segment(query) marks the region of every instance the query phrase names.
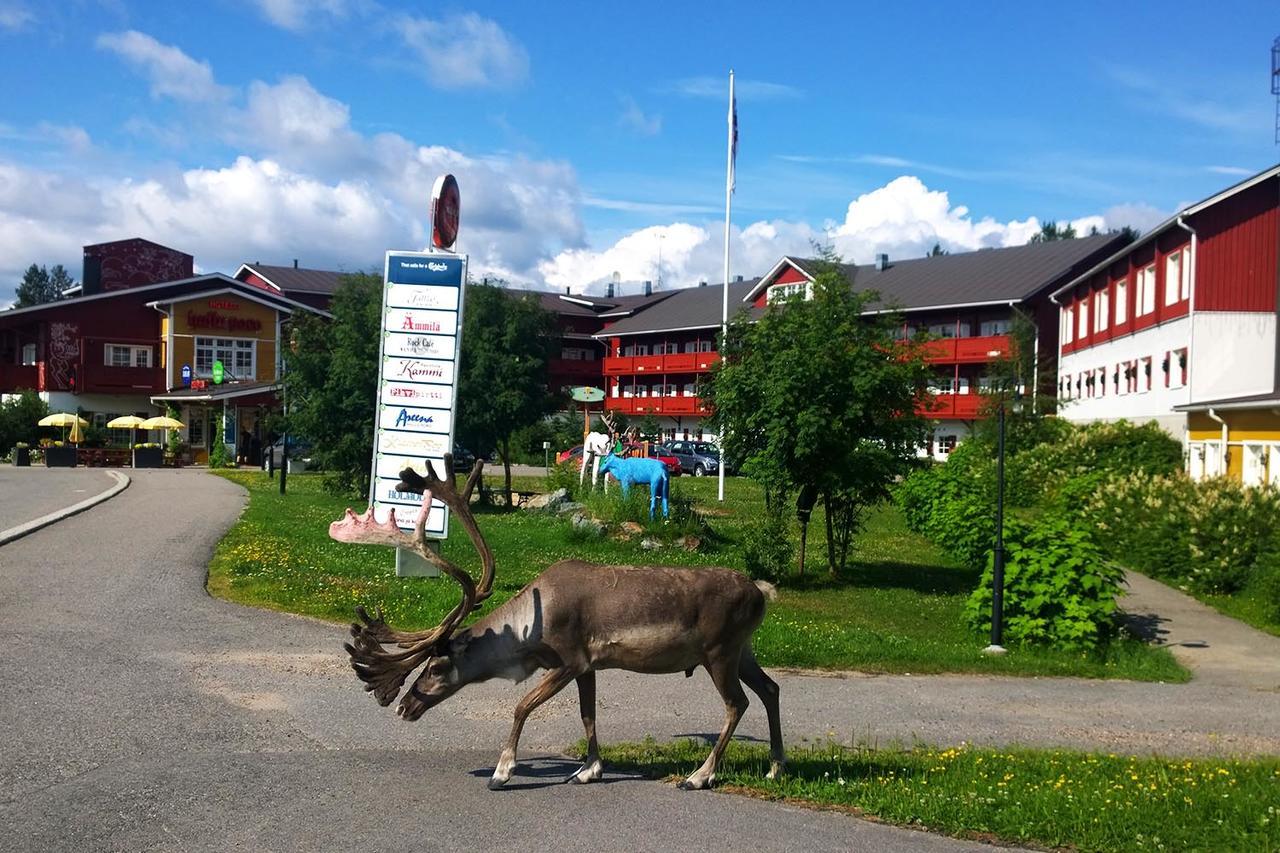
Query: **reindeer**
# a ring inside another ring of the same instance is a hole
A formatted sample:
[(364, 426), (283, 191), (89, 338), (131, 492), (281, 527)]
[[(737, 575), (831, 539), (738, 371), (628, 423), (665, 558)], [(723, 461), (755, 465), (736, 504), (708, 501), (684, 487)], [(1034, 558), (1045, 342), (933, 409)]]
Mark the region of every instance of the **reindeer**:
[[(606, 411), (602, 416), (607, 432), (603, 433), (593, 431), (589, 432), (584, 441), (580, 474), (580, 487), (582, 484), (589, 466), (592, 472), (592, 479), (591, 486), (593, 490), (601, 475), (600, 468), (601, 461), (612, 452), (613, 438), (616, 433), (616, 426), (614, 417), (611, 412)], [(604, 475), (604, 488), (606, 495), (608, 490), (608, 476)]]
[(646, 458), (623, 458), (610, 454), (603, 461), (600, 470), (607, 477), (610, 473), (619, 480), (624, 499), (629, 496), (631, 486), (639, 482), (647, 483), (650, 488), (650, 519), (654, 517), (656, 500), (661, 500), (664, 517), (669, 517), (669, 474), (665, 464), (658, 459)]
[[(414, 669), (426, 664), (398, 705), (397, 714), (411, 722), (467, 685), (497, 677), (522, 681), (541, 668), (548, 671), (515, 708), (513, 726), (487, 787), (496, 790), (508, 782), (517, 765), (518, 742), (528, 714), (576, 680), (588, 748), (583, 765), (564, 781), (585, 784), (603, 776), (595, 725), (596, 670), (621, 669), (644, 673), (692, 673), (700, 665), (707, 669), (726, 706), (725, 722), (707, 760), (679, 786), (688, 790), (712, 787), (717, 765), (748, 703), (741, 681), (761, 698), (768, 716), (771, 750), (770, 779), (779, 775), (785, 764), (779, 716), (779, 689), (756, 662), (750, 640), (762, 620), (773, 588), (726, 568), (604, 566), (573, 559), (556, 562), (511, 599), (468, 627), (457, 630), (462, 621), (491, 595), (495, 572), (494, 558), (471, 513), (469, 502), (483, 465), (478, 461), (460, 492), (456, 487), (451, 456), (445, 455), (443, 480), (429, 466), (426, 478), (409, 468), (401, 472), (398, 491), (423, 494), (423, 503), (412, 537), (399, 530), (393, 513), (385, 524), (376, 523), (371, 509), (360, 517), (351, 509), (330, 527), (330, 536), (337, 541), (394, 545), (413, 549), (461, 585), (462, 599), (435, 629), (418, 632), (396, 631), (361, 607), (346, 648), (355, 672), (382, 707), (391, 704)], [(448, 505), (479, 553), (483, 569), (479, 584), (467, 573), (425, 545), (424, 525), (433, 497)]]

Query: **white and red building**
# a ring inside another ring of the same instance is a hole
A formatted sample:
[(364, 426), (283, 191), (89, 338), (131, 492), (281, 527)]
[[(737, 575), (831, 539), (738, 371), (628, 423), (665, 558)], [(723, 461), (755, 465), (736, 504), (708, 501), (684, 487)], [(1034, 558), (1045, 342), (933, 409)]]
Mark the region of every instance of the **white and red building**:
[(1188, 446), (1188, 470), (1196, 477), (1228, 474), (1247, 483), (1280, 482), (1280, 374), (1277, 370), (1277, 312), (1280, 302), (1280, 169), (1277, 165), (1186, 208), (1056, 290), (1051, 296), (1060, 306), (1058, 392), (1062, 417), (1081, 422), (1104, 420), (1155, 421)]

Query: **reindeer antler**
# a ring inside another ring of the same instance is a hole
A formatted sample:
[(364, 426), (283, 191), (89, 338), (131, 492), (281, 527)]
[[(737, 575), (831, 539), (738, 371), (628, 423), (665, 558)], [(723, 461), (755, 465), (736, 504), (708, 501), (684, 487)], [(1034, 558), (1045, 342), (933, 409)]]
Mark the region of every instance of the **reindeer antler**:
[[(356, 610), (361, 622), (351, 625), (352, 642), (344, 645), (351, 658), (353, 668), (382, 705), (388, 705), (396, 696), (410, 672), (430, 657), (437, 648), (476, 607), (491, 595), (495, 569), (493, 555), (477, 526), (470, 508), (470, 497), (483, 469), (483, 460), (478, 460), (461, 493), (455, 487), (452, 454), (444, 456), (445, 479), (438, 478), (429, 463), (426, 478), (410, 467), (402, 471), (395, 490), (423, 494), (423, 502), (412, 537), (398, 530), (393, 510), (385, 523), (377, 524), (371, 508), (362, 516), (348, 509), (345, 518), (330, 525), (330, 536), (338, 541), (393, 545), (414, 550), (457, 582), (462, 589), (462, 598), (437, 627), (428, 631), (411, 633), (395, 631), (386, 624), (381, 612), (372, 617), (362, 607)], [(479, 551), (484, 569), (479, 589), (469, 574), (426, 545), (425, 526), (435, 496), (452, 510)], [(397, 642), (404, 652), (387, 652), (381, 646)]]

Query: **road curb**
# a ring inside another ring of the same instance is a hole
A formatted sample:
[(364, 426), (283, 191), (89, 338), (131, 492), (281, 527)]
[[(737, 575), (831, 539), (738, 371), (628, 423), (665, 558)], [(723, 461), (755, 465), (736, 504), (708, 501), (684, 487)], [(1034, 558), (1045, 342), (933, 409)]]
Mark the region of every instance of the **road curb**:
[(17, 526), (0, 532), (0, 546), (43, 528), (63, 519), (84, 511), (115, 496), (129, 486), (131, 481), (128, 476), (118, 471), (108, 470), (107, 474), (116, 480), (116, 484), (99, 494), (70, 506)]

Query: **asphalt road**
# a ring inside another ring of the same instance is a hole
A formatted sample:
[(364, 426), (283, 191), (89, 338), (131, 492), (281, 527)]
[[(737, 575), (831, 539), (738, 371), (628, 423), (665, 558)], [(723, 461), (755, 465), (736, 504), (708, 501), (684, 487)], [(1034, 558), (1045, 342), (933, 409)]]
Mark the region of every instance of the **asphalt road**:
[(0, 465), (0, 531), (8, 530), (62, 508), (79, 502), (112, 487), (115, 482), (103, 469), (49, 468), (43, 466), (29, 467), (16, 467), (9, 465)]
[[(108, 502), (0, 548), (0, 848), (7, 850), (454, 850), (668, 850), (693, 846), (706, 850), (965, 850), (978, 845), (814, 811), (713, 793), (691, 792), (611, 773), (599, 785), (557, 785), (573, 766), (560, 751), (582, 735), (572, 689), (543, 707), (526, 727), (520, 768), (507, 789), (490, 793), (485, 786), (523, 686), (498, 681), (468, 688), (415, 724), (405, 724), (362, 692), (341, 651), (345, 628), (213, 600), (203, 591), (204, 569), (214, 545), (244, 506), (243, 491), (226, 481), (189, 470), (135, 471), (133, 486)], [(1280, 752), (1280, 711), (1273, 695), (1228, 687), (960, 677), (818, 677), (782, 674), (784, 728), (789, 743), (826, 739), (892, 742), (1060, 744), (1163, 753)], [(708, 679), (604, 673), (599, 681), (601, 740), (702, 735), (718, 729), (723, 711)], [(756, 702), (739, 731), (746, 737), (765, 738), (765, 717)]]

